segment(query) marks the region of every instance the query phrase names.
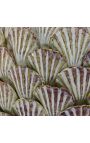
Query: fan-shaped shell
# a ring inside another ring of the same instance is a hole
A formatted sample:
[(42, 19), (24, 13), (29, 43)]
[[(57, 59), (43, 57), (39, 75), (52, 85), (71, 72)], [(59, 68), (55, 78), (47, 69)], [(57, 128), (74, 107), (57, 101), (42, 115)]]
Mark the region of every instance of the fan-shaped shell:
[(8, 38), (7, 42), (10, 43), (11, 48), (13, 51), (15, 59), (18, 65), (22, 65), (22, 66), (26, 65), (26, 59), (27, 55), (33, 51), (33, 50), (37, 48), (37, 43), (35, 39), (33, 37), (32, 33), (28, 30), (24, 28), (10, 28), (9, 31)]
[(60, 54), (52, 50), (48, 50), (44, 48), (45, 49), (38, 49), (36, 50), (28, 56), (29, 66), (33, 67), (33, 69), (35, 69), (42, 78), (43, 83), (46, 84), (50, 84), (54, 83), (55, 79), (57, 75), (66, 65), (65, 66), (65, 62), (64, 60)]
[(86, 106), (81, 106), (71, 107), (66, 110), (59, 115), (64, 116), (90, 116), (90, 106), (84, 105)]
[(11, 86), (5, 83), (0, 81), (0, 107), (3, 111), (7, 111), (11, 113), (12, 113), (12, 107), (16, 100), (17, 100), (17, 96), (15, 92)]
[(21, 68), (20, 66), (16, 67), (14, 66), (9, 72), (9, 78), (11, 82), (11, 83), (15, 89), (17, 93), (20, 98), (22, 97), (27, 98), (31, 98), (33, 93), (33, 92), (37, 86), (41, 83), (39, 76), (33, 71), (32, 72), (29, 68), (25, 67), (27, 68)]
[(18, 99), (13, 107), (13, 109), (16, 114), (16, 115), (21, 116), (41, 116), (45, 115), (45, 112), (43, 108), (38, 102), (34, 101), (28, 101), (24, 99), (19, 99), (19, 101)]
[(53, 36), (59, 28), (53, 27), (36, 27), (32, 28), (32, 30), (37, 38), (41, 47), (43, 45), (47, 45), (51, 46), (50, 43), (50, 41)]
[(35, 90), (34, 94), (35, 96), (43, 106), (45, 110), (47, 113), (47, 115), (58, 115), (58, 113), (62, 111), (69, 106), (73, 104), (72, 96), (64, 89), (60, 89), (56, 87), (44, 86), (43, 87), (39, 87)]
[(82, 29), (84, 28), (76, 28), (72, 27), (74, 28), (63, 28), (60, 30), (58, 30), (55, 36), (56, 38), (56, 40), (54, 40), (54, 45), (56, 45), (57, 50), (61, 53), (63, 54), (66, 59), (68, 64), (68, 66), (79, 66), (81, 65), (83, 56), (84, 56), (88, 49), (89, 35), (85, 30)]
[(90, 69), (84, 68), (83, 67), (79, 68), (74, 67), (72, 68), (67, 68), (60, 73), (58, 75), (56, 80), (58, 84), (61, 84), (59, 85), (63, 86), (68, 89), (68, 90), (72, 95), (74, 100), (77, 100), (77, 102), (83, 100), (85, 100), (88, 93), (89, 91), (90, 93)]
[(13, 65), (14, 67), (14, 64), (12, 58), (7, 51), (5, 47), (0, 47), (0, 78), (2, 78), (3, 80), (3, 78), (8, 76), (8, 72)]

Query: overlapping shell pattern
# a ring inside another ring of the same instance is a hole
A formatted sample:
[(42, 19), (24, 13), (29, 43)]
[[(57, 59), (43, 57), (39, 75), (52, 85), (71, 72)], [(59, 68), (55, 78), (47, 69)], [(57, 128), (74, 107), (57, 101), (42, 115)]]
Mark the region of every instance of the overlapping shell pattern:
[(2, 27), (0, 30), (0, 116), (90, 116), (90, 28), (72, 27), (31, 27), (33, 28), (25, 27), (22, 28), (18, 27)]

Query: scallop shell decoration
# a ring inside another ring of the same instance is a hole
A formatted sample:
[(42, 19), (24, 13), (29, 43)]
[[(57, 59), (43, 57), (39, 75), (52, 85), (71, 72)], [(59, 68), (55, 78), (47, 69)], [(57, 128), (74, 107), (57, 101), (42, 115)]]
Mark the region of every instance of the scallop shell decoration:
[(35, 93), (34, 93), (36, 98), (38, 99), (41, 104), (44, 108), (47, 114), (48, 115), (53, 116), (57, 115), (66, 108), (73, 104), (72, 96), (64, 89), (60, 89), (55, 87), (46, 86), (42, 86), (44, 87), (37, 88)]
[(90, 28), (88, 27), (1, 27), (0, 30), (0, 116), (90, 116)]
[(88, 50), (88, 45), (90, 41), (89, 40), (89, 33), (87, 33), (84, 29), (80, 28), (76, 28), (72, 27), (74, 28), (62, 28), (60, 31), (59, 29), (55, 35), (56, 38), (54, 40), (54, 45), (56, 45), (56, 49), (64, 56), (67, 61), (67, 63), (69, 67), (74, 66), (81, 66), (82, 62), (82, 59), (84, 55), (85, 55)]
[(24, 99), (19, 99), (19, 101), (18, 99), (13, 107), (13, 109), (16, 115), (21, 116), (45, 116), (45, 112), (43, 108), (38, 102), (34, 101), (28, 101)]
[(45, 84), (53, 84), (55, 83), (55, 79), (57, 75), (66, 65), (66, 64), (62, 56), (58, 53), (52, 50), (45, 49), (45, 47), (42, 49), (38, 49), (36, 50), (28, 56), (28, 60), (29, 66), (31, 66), (39, 75), (40, 77), (41, 75), (42, 81)]
[(22, 66), (26, 65), (26, 59), (27, 55), (33, 51), (33, 50), (37, 48), (37, 41), (33, 38), (33, 34), (28, 30), (24, 28), (10, 28), (8, 32), (6, 31), (7, 32), (6, 35), (8, 35), (7, 41), (9, 44), (10, 45), (9, 48), (11, 48), (13, 52), (16, 62), (18, 65), (22, 65)]
[(90, 106), (77, 106), (75, 107), (71, 107), (63, 112), (62, 111), (61, 116), (90, 116)]
[(30, 99), (32, 97), (33, 93), (33, 92), (38, 85), (41, 84), (39, 76), (33, 71), (32, 71), (28, 68), (21, 68), (20, 66), (16, 67), (15, 66), (8, 72), (8, 76), (12, 86), (13, 86), (17, 93), (20, 98), (26, 98)]
[(62, 86), (66, 88), (70, 93), (71, 94), (72, 94), (74, 100), (77, 102), (81, 101), (86, 100), (87, 97), (89, 92), (90, 92), (90, 69), (84, 68), (80, 67), (82, 68), (78, 68), (75, 67), (71, 68), (67, 68), (60, 73), (58, 74), (57, 79), (56, 79), (60, 86)]
[(14, 66), (14, 63), (12, 58), (9, 53), (8, 54), (7, 48), (3, 47), (0, 47), (0, 78), (2, 79), (6, 79), (4, 78), (8, 77), (8, 72), (10, 69), (10, 68)]
[(11, 86), (3, 82), (0, 82), (0, 107), (3, 112), (6, 111), (9, 113), (11, 113), (12, 109), (12, 107), (14, 103), (17, 99), (17, 96), (15, 92)]
[(52, 38), (59, 28), (57, 27), (35, 27), (31, 28), (32, 30), (32, 31), (37, 39), (40, 46), (40, 47), (44, 45), (49, 45), (51, 47), (53, 46), (51, 44)]

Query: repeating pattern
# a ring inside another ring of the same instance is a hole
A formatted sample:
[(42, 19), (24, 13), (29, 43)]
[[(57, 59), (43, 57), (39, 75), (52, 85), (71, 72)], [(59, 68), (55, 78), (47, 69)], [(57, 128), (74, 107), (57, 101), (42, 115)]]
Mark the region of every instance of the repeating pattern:
[(33, 92), (38, 85), (41, 84), (40, 81), (40, 79), (36, 72), (29, 70), (31, 69), (26, 68), (22, 68), (19, 66), (17, 67), (13, 66), (12, 69), (9, 70), (8, 74), (8, 78), (11, 82), (13, 86), (14, 86), (19, 97), (29, 98), (30, 99), (33, 93)]
[(60, 115), (67, 116), (90, 116), (90, 106), (75, 106), (77, 107), (72, 107), (61, 113)]
[(45, 27), (4, 27), (0, 28), (0, 116), (90, 116), (90, 28), (88, 27)]
[(25, 65), (25, 61), (28, 54), (32, 52), (37, 46), (36, 40), (34, 39), (32, 33), (26, 29), (20, 28), (10, 28), (9, 30), (9, 34), (8, 41), (10, 44), (9, 48), (11, 47), (13, 51), (14, 56), (17, 64), (19, 65), (23, 65), (23, 66)]
[(28, 56), (29, 66), (30, 66), (37, 71), (40, 76), (41, 76), (42, 80), (43, 83), (44, 81), (44, 84), (52, 84), (50, 83), (54, 84), (55, 82), (56, 77), (59, 72), (66, 66), (65, 62), (63, 58), (60, 54), (49, 49), (50, 50), (44, 49), (37, 49)]
[(46, 86), (42, 86), (44, 87), (37, 88), (35, 92), (36, 92), (35, 95), (37, 99), (38, 97), (38, 99), (41, 103), (46, 111), (47, 115), (59, 115), (57, 114), (63, 111), (63, 110), (73, 104), (72, 96), (64, 89), (60, 89), (56, 87), (52, 87), (48, 86), (50, 87)]
[(51, 47), (53, 46), (49, 44), (52, 42), (52, 38), (55, 33), (57, 32), (58, 28), (56, 27), (33, 27), (32, 30), (34, 33), (37, 39), (40, 46), (47, 45), (51, 46)]
[(18, 99), (13, 107), (13, 109), (16, 115), (23, 116), (44, 116), (45, 114), (45, 112), (42, 106), (38, 103), (34, 101), (28, 101), (24, 99), (19, 99), (19, 101)]
[(14, 66), (14, 63), (12, 58), (5, 47), (0, 47), (0, 78), (2, 78), (3, 80), (3, 78), (8, 76), (8, 72), (10, 69), (10, 68)]
[(58, 80), (56, 81), (62, 85), (60, 86), (65, 86), (69, 91), (72, 95), (74, 99), (74, 100), (81, 101), (85, 99), (87, 99), (85, 98), (89, 95), (87, 95), (90, 89), (90, 69), (84, 68), (80, 67), (82, 68), (78, 68), (74, 67), (75, 68), (67, 68), (60, 73), (58, 75), (56, 80)]
[(12, 107), (16, 100), (18, 99), (16, 94), (12, 87), (7, 84), (3, 82), (0, 82), (0, 106), (1, 110), (5, 111), (10, 112), (12, 111)]
[(67, 61), (69, 67), (70, 66), (80, 66), (82, 63), (82, 57), (84, 56), (88, 49), (88, 42), (89, 34), (84, 31), (84, 30), (80, 28), (81, 29), (77, 28), (61, 28), (63, 29), (59, 31), (59, 30), (57, 31), (56, 36), (56, 40), (55, 44), (56, 42), (60, 45), (58, 46), (56, 46), (58, 50), (59, 51), (64, 55)]

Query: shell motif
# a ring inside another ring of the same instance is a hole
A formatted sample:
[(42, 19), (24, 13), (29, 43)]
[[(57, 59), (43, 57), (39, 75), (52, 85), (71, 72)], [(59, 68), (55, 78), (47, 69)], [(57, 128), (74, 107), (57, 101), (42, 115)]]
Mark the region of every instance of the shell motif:
[(80, 106), (71, 107), (66, 110), (59, 115), (63, 116), (90, 116), (90, 106), (84, 106), (86, 105), (82, 106), (84, 105)]
[(12, 107), (16, 100), (17, 100), (17, 96), (15, 92), (11, 86), (6, 83), (0, 81), (0, 108), (4, 111), (8, 111), (6, 112), (12, 113)]
[(13, 107), (13, 109), (16, 115), (21, 116), (44, 116), (45, 114), (45, 112), (43, 108), (38, 102), (34, 101), (28, 101), (24, 99), (19, 99), (19, 101), (18, 99)]
[(88, 50), (89, 39), (89, 35), (86, 31), (81, 28), (76, 28), (72, 27), (74, 28), (62, 28), (60, 31), (59, 29), (55, 35), (56, 39), (56, 41), (54, 38), (54, 45), (56, 45), (57, 50), (65, 56), (63, 57), (65, 57), (69, 67), (72, 66), (80, 66), (82, 63), (82, 59), (85, 54)]
[(36, 50), (28, 56), (28, 58), (29, 66), (36, 70), (41, 77), (44, 84), (53, 84), (57, 75), (66, 65), (66, 64), (62, 56), (58, 53), (52, 50), (48, 50), (44, 48), (42, 49), (38, 49)]
[(21, 98), (24, 97), (22, 98), (26, 98), (30, 99), (32, 96), (33, 92), (38, 85), (41, 84), (40, 78), (39, 77), (35, 72), (30, 70), (30, 69), (26, 67), (27, 68), (22, 68), (19, 66), (17, 67), (13, 66), (13, 68), (8, 72), (10, 83), (11, 81), (11, 84), (15, 89), (19, 97)]
[(14, 63), (11, 56), (9, 54), (6, 48), (4, 47), (0, 47), (0, 78), (4, 79), (2, 78), (7, 77), (8, 77), (8, 72), (13, 65), (14, 67)]
[(32, 33), (28, 30), (24, 28), (13, 28), (9, 29), (8, 39), (7, 42), (10, 43), (9, 50), (11, 45), (11, 48), (13, 51), (14, 56), (17, 64), (23, 66), (27, 65), (26, 64), (26, 59), (27, 55), (33, 51), (33, 50), (37, 48), (37, 42), (33, 37)]
[(90, 116), (90, 27), (69, 27), (68, 28), (64, 27), (31, 27), (33, 28), (27, 27), (1, 27), (0, 30), (0, 116), (14, 116), (12, 115), (19, 116)]
[(33, 26), (32, 31), (36, 37), (38, 41), (40, 46), (45, 45), (47, 45), (52, 46), (50, 45), (51, 41), (50, 43), (52, 36), (53, 38), (53, 36), (57, 31), (59, 28), (57, 27), (34, 27)]
[(72, 68), (67, 68), (60, 73), (58, 75), (56, 80), (58, 84), (59, 84), (67, 89), (68, 89), (68, 91), (72, 94), (74, 101), (80, 102), (78, 101), (85, 100), (87, 96), (87, 95), (90, 91), (90, 69), (84, 68), (83, 67), (79, 68), (74, 67)]
[(58, 115), (59, 113), (69, 106), (73, 104), (72, 96), (67, 92), (68, 91), (64, 89), (60, 89), (56, 87), (44, 86), (40, 87), (38, 87), (34, 93), (35, 96), (43, 106), (47, 114), (47, 115), (52, 116)]

